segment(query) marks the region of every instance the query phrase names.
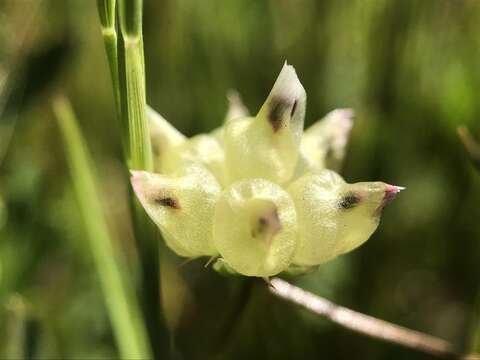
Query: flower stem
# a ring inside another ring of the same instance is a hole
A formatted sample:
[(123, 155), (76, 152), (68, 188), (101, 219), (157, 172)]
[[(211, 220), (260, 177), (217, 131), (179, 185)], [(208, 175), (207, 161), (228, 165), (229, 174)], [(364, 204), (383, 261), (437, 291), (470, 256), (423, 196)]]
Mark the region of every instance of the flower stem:
[(121, 117), (122, 111), (121, 105), (120, 90), (119, 65), (118, 60), (118, 37), (116, 27), (116, 0), (97, 0), (97, 3), (100, 20), (102, 35), (105, 47), (113, 88), (117, 116), (120, 120), (121, 133), (124, 152), (127, 159), (129, 158), (129, 148), (128, 123), (125, 117)]
[[(118, 58), (119, 88), (122, 122), (127, 129), (128, 135), (128, 152), (127, 164), (129, 169), (153, 171), (152, 151), (146, 115), (146, 99), (144, 53), (142, 29), (142, 12), (143, 2), (139, 0), (119, 0), (117, 8), (120, 32), (118, 47)], [(167, 352), (167, 332), (161, 312), (160, 281), (159, 252), (160, 241), (158, 230), (148, 216), (131, 191), (131, 204), (134, 230), (142, 267), (142, 306), (154, 356), (158, 358)]]

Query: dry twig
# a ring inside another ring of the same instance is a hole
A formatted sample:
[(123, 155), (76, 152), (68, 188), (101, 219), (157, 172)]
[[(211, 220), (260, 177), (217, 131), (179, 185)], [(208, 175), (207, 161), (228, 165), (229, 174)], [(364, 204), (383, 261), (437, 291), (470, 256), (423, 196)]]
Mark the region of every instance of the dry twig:
[(477, 169), (480, 170), (480, 144), (477, 143), (470, 132), (465, 126), (460, 126), (457, 130), (458, 135), (471, 159), (472, 162)]
[(381, 320), (352, 310), (335, 304), (328, 300), (304, 290), (278, 278), (271, 279), (270, 291), (275, 295), (281, 298), (303, 307), (318, 315), (324, 317), (337, 324), (354, 331), (365, 335), (433, 355), (445, 358), (452, 358), (468, 360), (480, 360), (479, 354), (461, 355), (456, 353), (452, 344), (442, 339)]

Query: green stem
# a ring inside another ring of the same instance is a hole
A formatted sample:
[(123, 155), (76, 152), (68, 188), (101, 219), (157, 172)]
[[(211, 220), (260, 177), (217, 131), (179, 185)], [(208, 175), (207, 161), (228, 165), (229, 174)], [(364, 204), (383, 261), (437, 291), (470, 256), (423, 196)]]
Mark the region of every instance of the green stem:
[(152, 152), (146, 116), (146, 101), (145, 78), (142, 26), (142, 14), (143, 2), (140, 0), (119, 0), (119, 19), (121, 32), (123, 41), (124, 67), (124, 85), (120, 89), (120, 95), (124, 103), (123, 107), (124, 111), (123, 116), (127, 118), (129, 135), (129, 167), (132, 169), (153, 171), (153, 165)]
[(148, 344), (144, 325), (141, 319), (139, 308), (132, 288), (128, 280), (127, 274), (121, 270), (126, 268), (124, 262), (114, 248), (106, 223), (96, 185), (95, 177), (89, 153), (69, 103), (65, 98), (57, 98), (53, 105), (64, 140), (67, 158), (81, 214), (86, 227), (88, 242), (98, 275), (117, 344), (119, 348), (120, 354), (123, 359), (152, 359)]
[[(152, 152), (146, 116), (145, 71), (143, 49), (142, 22), (142, 1), (138, 0), (106, 0), (97, 0), (100, 18), (115, 95), (117, 111), (121, 119), (122, 142), (126, 161), (126, 167), (133, 169), (153, 170)], [(132, 191), (130, 199), (135, 237), (137, 242), (142, 272), (141, 288), (140, 296), (153, 354), (157, 357), (165, 350), (166, 330), (160, 310), (160, 285), (158, 249), (158, 231), (145, 213)], [(117, 13), (114, 12), (117, 4)], [(114, 23), (118, 18), (118, 24)]]
[(139, 38), (131, 38), (127, 37), (124, 41), (125, 61), (125, 82), (127, 113), (129, 131), (130, 159), (129, 165), (131, 169), (136, 169), (152, 171), (153, 167), (152, 151), (150, 141), (146, 116), (146, 102), (142, 46)]
[(478, 353), (480, 353), (480, 292), (478, 292), (474, 305), (473, 309), (474, 311), (472, 318), (471, 336), (470, 341), (470, 351)]
[(102, 35), (105, 47), (113, 88), (115, 104), (118, 118), (120, 119), (120, 123), (122, 142), (125, 158), (129, 159), (129, 148), (128, 123), (125, 117), (122, 116), (122, 110), (120, 92), (120, 86), (118, 54), (118, 37), (116, 27), (116, 0), (97, 0), (98, 10), (101, 26)]
[(114, 94), (115, 104), (118, 117), (122, 123), (121, 124), (122, 143), (125, 150), (129, 149), (128, 140), (128, 123), (122, 122), (123, 118), (121, 115), (120, 83), (119, 75), (118, 56), (118, 43), (117, 34), (114, 28), (102, 28), (102, 34), (104, 41), (110, 71)]
[[(142, 0), (118, 0), (118, 16), (120, 28), (120, 36), (118, 49), (119, 61), (120, 95), (124, 123), (128, 123), (129, 153), (128, 165), (130, 169), (153, 171), (152, 151), (146, 113), (145, 69), (144, 63), (142, 25)], [(158, 358), (167, 353), (167, 332), (161, 311), (159, 252), (159, 246), (160, 242), (158, 229), (148, 217), (133, 193), (131, 193), (134, 231), (142, 266), (142, 304), (154, 356)]]

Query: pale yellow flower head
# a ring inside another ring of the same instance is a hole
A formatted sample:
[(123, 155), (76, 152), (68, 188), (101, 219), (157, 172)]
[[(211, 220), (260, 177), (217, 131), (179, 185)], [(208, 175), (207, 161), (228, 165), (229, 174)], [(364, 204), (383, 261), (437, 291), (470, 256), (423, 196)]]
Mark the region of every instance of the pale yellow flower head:
[(224, 125), (210, 133), (187, 138), (152, 109), (148, 108), (152, 146), (156, 160), (156, 173), (132, 171), (132, 183), (135, 193), (148, 214), (160, 229), (168, 246), (180, 256), (191, 257), (207, 256), (218, 257), (216, 269), (222, 268), (248, 276), (269, 277), (287, 270), (302, 271), (330, 260), (359, 246), (369, 238), (378, 226), (383, 208), (403, 188), (380, 182), (363, 182), (350, 184), (334, 171), (340, 168), (353, 122), (353, 110), (338, 108), (303, 132), (306, 103), (306, 94), (293, 67), (285, 63), (265, 102), (254, 117), (248, 116), (248, 111), (235, 91), (229, 93), (229, 106)]

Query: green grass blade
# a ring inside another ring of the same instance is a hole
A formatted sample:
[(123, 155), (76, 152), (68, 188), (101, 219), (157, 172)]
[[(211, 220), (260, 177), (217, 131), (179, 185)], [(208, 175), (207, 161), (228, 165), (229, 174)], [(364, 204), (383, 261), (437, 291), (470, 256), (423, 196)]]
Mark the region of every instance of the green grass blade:
[(125, 73), (128, 122), (129, 126), (130, 164), (130, 169), (153, 170), (153, 163), (151, 146), (146, 117), (146, 102), (143, 63), (140, 41), (137, 39), (127, 39), (125, 42)]
[(106, 52), (113, 88), (117, 116), (120, 122), (122, 141), (125, 157), (129, 159), (129, 146), (128, 142), (129, 138), (128, 123), (127, 118), (122, 116), (122, 112), (120, 92), (119, 64), (118, 59), (118, 38), (116, 26), (116, 0), (97, 0), (97, 4), (101, 27), (102, 35)]
[(142, 24), (143, 2), (142, 0), (119, 0), (119, 14), (120, 22), (122, 33), (124, 37), (131, 37), (140, 39), (142, 35)]
[(89, 154), (69, 102), (63, 98), (57, 98), (53, 105), (64, 140), (67, 158), (71, 173), (74, 189), (78, 199), (79, 209), (87, 230), (88, 242), (95, 264), (106, 303), (107, 308), (120, 354), (123, 359), (152, 359), (146, 336), (146, 332), (134, 293), (122, 269), (125, 269), (119, 255), (115, 250), (106, 223), (97, 191), (93, 169)]
[(124, 104), (124, 115), (128, 119), (129, 142), (129, 167), (132, 169), (152, 171), (153, 165), (152, 152), (146, 117), (145, 71), (144, 64), (142, 26), (142, 10), (143, 2), (140, 0), (119, 0), (119, 16), (120, 26), (123, 42), (123, 58), (124, 85), (120, 89), (120, 96)]
[[(117, 63), (110, 62), (110, 70), (116, 66), (118, 79), (113, 78), (113, 84), (119, 97), (122, 133), (125, 134), (123, 143), (128, 167), (134, 169), (153, 170), (152, 152), (146, 116), (145, 71), (143, 49), (142, 24), (142, 1), (134, 0), (117, 0), (117, 29), (119, 28), (116, 54), (117, 58)], [(167, 334), (161, 311), (159, 263), (158, 251), (159, 247), (159, 232), (131, 192), (131, 204), (135, 237), (140, 258), (141, 272), (142, 276), (140, 297), (153, 354), (157, 357), (166, 352), (166, 344)]]
[(115, 14), (116, 0), (97, 0), (97, 5), (100, 18), (100, 23), (101, 21), (102, 28), (115, 28)]

